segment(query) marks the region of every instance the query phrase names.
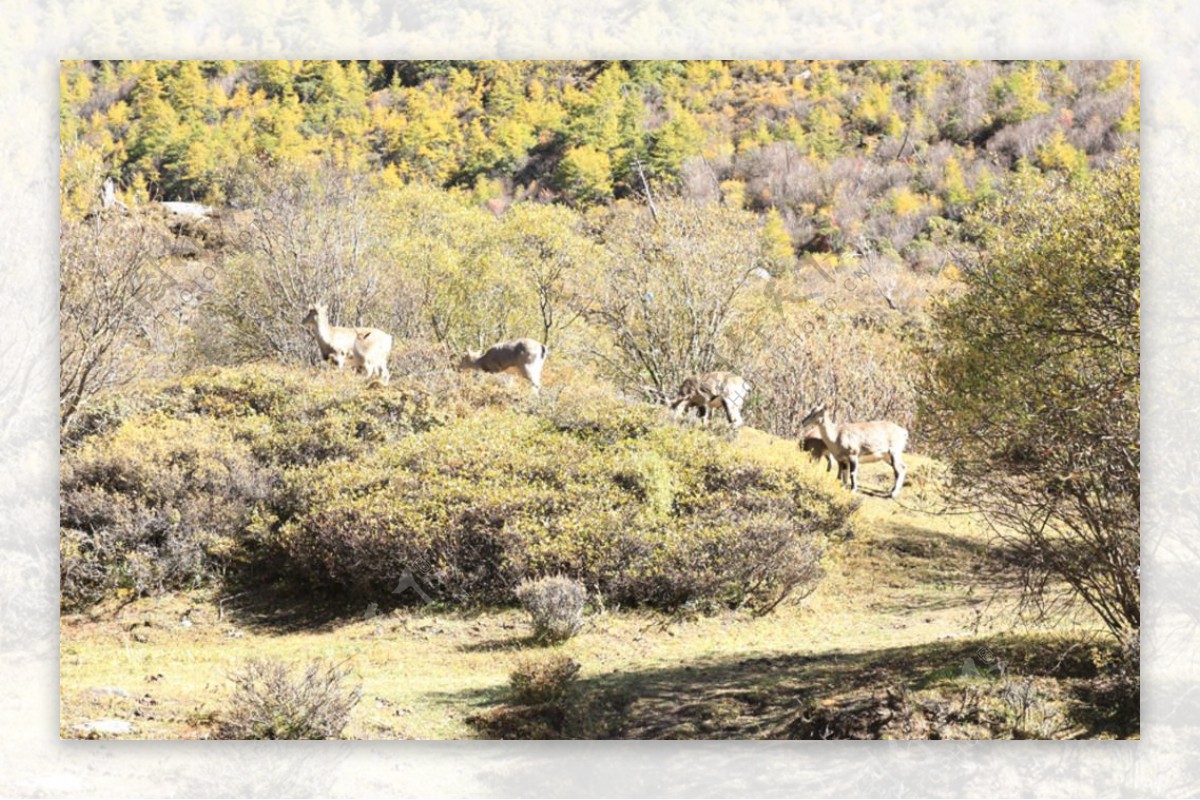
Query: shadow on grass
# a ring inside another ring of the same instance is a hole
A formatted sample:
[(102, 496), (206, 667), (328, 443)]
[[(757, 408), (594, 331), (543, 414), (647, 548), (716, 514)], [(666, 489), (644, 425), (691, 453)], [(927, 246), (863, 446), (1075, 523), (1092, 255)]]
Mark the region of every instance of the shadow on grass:
[(943, 530), (930, 529), (902, 521), (876, 521), (874, 535), (856, 546), (868, 549), (859, 552), (869, 558), (883, 562), (875, 569), (879, 574), (901, 576), (908, 591), (888, 595), (895, 603), (877, 606), (881, 612), (892, 613), (909, 611), (920, 612), (977, 604), (987, 596), (1017, 590), (1020, 586), (1019, 575), (1012, 562), (1012, 556), (1002, 544)]
[[(768, 739), (813, 738), (803, 716), (817, 704), (867, 694), (935, 691), (949, 699), (961, 695), (968, 686), (1002, 686), (1001, 663), (1005, 674), (1065, 688), (1062, 694), (1097, 675), (1088, 647), (1076, 639), (1006, 636), (975, 640), (959, 640), (857, 653), (836, 651), (819, 655), (777, 655), (731, 660), (713, 660), (667, 668), (589, 675), (586, 662), (572, 693), (563, 734), (567, 738), (602, 739)], [(1091, 713), (1073, 720), (1081, 736), (1126, 735), (1137, 727), (1136, 718), (1115, 724), (1111, 715)], [(476, 709), (503, 699), (503, 687), (458, 694), (454, 702)]]
[[(257, 633), (277, 634), (329, 632), (350, 624), (362, 622), (378, 616), (382, 617), (398, 607), (413, 610), (427, 609), (435, 613), (443, 613), (446, 609), (442, 604), (399, 603), (390, 597), (384, 597), (385, 603), (346, 600), (338, 597), (322, 597), (287, 586), (267, 586), (267, 587), (232, 589), (216, 601), (223, 619)], [(471, 612), (456, 611), (457, 615), (470, 619)]]
[(531, 634), (523, 636), (511, 636), (459, 645), (457, 649), (461, 652), (469, 653), (490, 652), (506, 652), (510, 651), (551, 649), (554, 645), (546, 643)]

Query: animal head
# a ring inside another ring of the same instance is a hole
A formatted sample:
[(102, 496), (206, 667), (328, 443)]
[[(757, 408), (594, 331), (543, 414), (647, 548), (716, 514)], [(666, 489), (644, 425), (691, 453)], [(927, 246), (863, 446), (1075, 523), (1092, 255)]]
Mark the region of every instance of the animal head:
[(475, 364), (482, 355), (481, 350), (474, 350), (468, 349), (465, 355), (461, 356), (455, 366), (460, 370), (465, 370), (473, 368)]
[(308, 307), (307, 312), (301, 323), (302, 326), (310, 330), (316, 330), (318, 326), (318, 320), (323, 317), (327, 317), (327, 305), (320, 303), (313, 303)]
[(696, 376), (687, 376), (681, 383), (676, 393), (676, 398), (682, 398), (691, 396), (701, 389), (701, 384), (700, 379)]
[(806, 430), (811, 426), (818, 425), (826, 421), (827, 415), (826, 404), (822, 402), (808, 413), (801, 422), (800, 426), (802, 430)]

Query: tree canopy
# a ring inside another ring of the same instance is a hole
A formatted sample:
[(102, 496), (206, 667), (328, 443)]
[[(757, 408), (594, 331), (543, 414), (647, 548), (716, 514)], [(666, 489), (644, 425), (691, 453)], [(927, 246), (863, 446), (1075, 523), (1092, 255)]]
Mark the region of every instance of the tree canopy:
[(1011, 192), (971, 218), (982, 240), (978, 258), (963, 274), (967, 292), (935, 312), (941, 341), (926, 398), (928, 428), (956, 469), (966, 492), (1023, 550), (1022, 562), (1035, 585), (1049, 575), (1064, 577), (1116, 631), (1138, 628), (1140, 449), (1139, 441), (1140, 205), (1139, 160), (1129, 151), (1114, 168), (1094, 173), (1083, 183), (1018, 181)]

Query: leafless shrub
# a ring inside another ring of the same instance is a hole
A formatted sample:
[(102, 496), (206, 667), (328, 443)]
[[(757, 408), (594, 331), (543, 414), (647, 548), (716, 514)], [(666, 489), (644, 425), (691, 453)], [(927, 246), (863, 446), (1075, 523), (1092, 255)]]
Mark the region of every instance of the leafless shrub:
[(1005, 680), (999, 694), (1011, 727), (1011, 739), (1056, 739), (1072, 727), (1069, 719), (1060, 705), (1052, 700), (1039, 690), (1032, 679)]
[(865, 221), (861, 229), (861, 233), (852, 244), (861, 250), (879, 248), (899, 252), (909, 245), (916, 237), (924, 231), (930, 219), (936, 215), (935, 209), (926, 204), (918, 210), (905, 214), (896, 214), (880, 207)]
[(1005, 127), (990, 138), (987, 144), (987, 151), (1007, 166), (1022, 158), (1032, 159), (1038, 149), (1059, 125), (1057, 119), (1051, 115), (1043, 115)]
[(947, 80), (936, 87), (933, 98), (927, 103), (927, 115), (937, 126), (942, 136), (958, 143), (964, 143), (976, 140), (984, 133), (988, 122), (988, 103), (990, 87), (1000, 69), (996, 62), (985, 61), (970, 65), (959, 65), (948, 71)]
[(361, 698), (361, 688), (346, 686), (349, 670), (319, 661), (311, 661), (300, 677), (293, 678), (286, 665), (276, 660), (250, 659), (230, 678), (236, 686), (218, 727), (218, 739), (274, 739), (305, 740), (338, 738), (348, 723), (351, 712)]
[(583, 622), (583, 607), (587, 592), (582, 585), (564, 576), (552, 576), (538, 579), (521, 581), (516, 590), (517, 598), (531, 617), (536, 638), (546, 641), (561, 641), (571, 638), (580, 630)]
[(1120, 149), (1112, 139), (1115, 127), (1128, 107), (1131, 100), (1126, 91), (1093, 94), (1082, 98), (1072, 109), (1074, 124), (1067, 132), (1067, 141), (1074, 146), (1083, 150), (1090, 155), (1112, 150)]
[(736, 158), (736, 172), (746, 180), (748, 197), (758, 198), (760, 204), (767, 202), (778, 204), (785, 202), (818, 202), (825, 188), (813, 179), (819, 174), (816, 165), (791, 142), (774, 142), (766, 146), (751, 150)]
[(576, 297), (581, 312), (609, 336), (610, 349), (597, 342), (590, 354), (601, 363), (603, 371), (625, 388), (650, 387), (651, 396), (662, 398), (672, 394), (686, 376), (723, 367), (722, 356), (735, 325), (746, 316), (739, 302), (755, 284), (754, 269), (766, 266), (757, 217), (745, 211), (719, 207), (703, 207), (683, 201), (660, 201), (655, 218), (645, 209), (621, 209), (602, 233), (612, 255), (611, 266), (599, 277), (595, 288)]
[(237, 256), (229, 260), (214, 293), (205, 300), (197, 327), (197, 347), (204, 359), (216, 363), (267, 358), (293, 363), (314, 363), (320, 358), (309, 333), (297, 323), (310, 303), (327, 300), (331, 317), (346, 326), (377, 325), (402, 338), (413, 335), (419, 300), (395, 280), (380, 219), (365, 178), (326, 165), (314, 171), (284, 168), (260, 173), (246, 200), (255, 211)]
[(176, 284), (162, 269), (168, 245), (161, 231), (141, 217), (127, 216), (114, 212), (101, 213), (83, 221), (63, 220), (60, 236), (61, 258), (60, 289), (61, 342), (60, 353), (60, 421), (64, 424), (88, 400), (100, 390), (119, 384), (131, 376), (130, 364), (137, 359), (139, 340), (157, 313), (157, 304)]
[(891, 419), (911, 429), (916, 407), (915, 377), (916, 361), (908, 347), (887, 332), (857, 329), (850, 318), (814, 309), (766, 332), (761, 355), (746, 371), (746, 377), (755, 388), (747, 410), (758, 426), (781, 436), (796, 438), (801, 433), (799, 422), (812, 407), (823, 400), (835, 405), (840, 419)]
[(718, 202), (721, 198), (720, 179), (717, 171), (709, 160), (702, 158), (693, 158), (685, 161), (682, 167), (680, 177), (681, 189), (683, 196), (699, 204), (710, 204)]
[(397, 341), (394, 345), (391, 357), (391, 363), (397, 375), (407, 375), (421, 377), (440, 372), (449, 371), (456, 356), (453, 350), (449, 346), (420, 340)]

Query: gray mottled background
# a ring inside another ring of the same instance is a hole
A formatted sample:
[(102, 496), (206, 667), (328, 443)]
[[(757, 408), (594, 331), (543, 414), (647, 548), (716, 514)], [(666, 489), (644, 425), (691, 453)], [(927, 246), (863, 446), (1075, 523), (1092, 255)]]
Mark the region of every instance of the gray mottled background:
[[(30, 796), (315, 796), (320, 795), (755, 796), (1200, 796), (1200, 534), (1194, 492), (1200, 488), (1200, 400), (1197, 396), (1200, 281), (1196, 218), (1200, 141), (1198, 8), (1182, 1), (1138, 2), (1079, 0), (804, 2), (576, 0), (542, 3), (513, 0), (217, 0), (105, 0), (98, 2), (0, 0), (0, 320), (0, 454), (0, 794)], [(453, 57), (618, 57), (908, 58), (1139, 58), (1143, 61), (1144, 391), (1144, 591), (1143, 738), (1142, 742), (1009, 743), (737, 743), (419, 743), (59, 742), (58, 733), (56, 300), (57, 284), (57, 61), (61, 58)]]

